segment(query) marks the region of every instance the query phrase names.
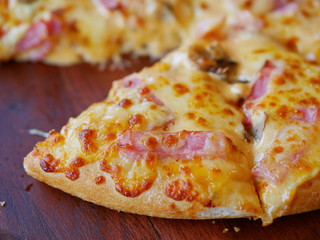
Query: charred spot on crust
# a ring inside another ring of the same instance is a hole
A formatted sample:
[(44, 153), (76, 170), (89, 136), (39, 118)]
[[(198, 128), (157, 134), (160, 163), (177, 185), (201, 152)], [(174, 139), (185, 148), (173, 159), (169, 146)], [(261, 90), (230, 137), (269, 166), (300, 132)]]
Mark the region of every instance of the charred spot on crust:
[(81, 145), (82, 151), (85, 153), (94, 152), (98, 149), (97, 148), (94, 143), (94, 141), (96, 138), (96, 131), (91, 129), (83, 129), (79, 134), (79, 138)]
[(55, 172), (56, 168), (56, 164), (57, 165), (59, 161), (54, 158), (51, 154), (46, 154), (40, 161), (40, 167), (41, 167), (43, 171), (48, 172)]
[(212, 44), (208, 46), (197, 45), (193, 45), (190, 49), (189, 54), (189, 58), (195, 63), (199, 70), (206, 72), (214, 73), (220, 76), (225, 81), (229, 75), (236, 69), (237, 63), (229, 59), (229, 58), (222, 48), (216, 44)]

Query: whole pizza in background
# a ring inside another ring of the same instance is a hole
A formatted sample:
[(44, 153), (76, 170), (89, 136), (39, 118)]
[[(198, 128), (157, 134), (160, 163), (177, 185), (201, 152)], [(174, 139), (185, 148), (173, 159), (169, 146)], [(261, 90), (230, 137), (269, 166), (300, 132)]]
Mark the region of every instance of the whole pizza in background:
[(249, 217), (261, 218), (265, 225), (272, 223), (272, 219), (285, 215), (320, 209), (320, 149), (319, 144), (320, 71), (318, 65), (320, 58), (320, 2), (308, 0), (293, 1), (275, 0), (243, 1), (239, 0), (213, 1), (146, 0), (124, 1), (111, 0), (51, 1), (26, 1), (0, 1), (0, 57), (2, 61), (13, 59), (17, 60), (40, 61), (62, 65), (83, 62), (103, 64), (110, 59), (121, 66), (121, 56), (128, 53), (138, 56), (146, 55), (157, 58), (179, 46), (153, 66), (128, 76), (114, 83), (107, 99), (92, 106), (62, 128), (61, 132), (52, 131), (46, 140), (37, 144), (36, 148), (26, 157), (24, 164), (27, 173), (39, 180), (81, 198), (113, 209), (159, 217), (200, 219)]

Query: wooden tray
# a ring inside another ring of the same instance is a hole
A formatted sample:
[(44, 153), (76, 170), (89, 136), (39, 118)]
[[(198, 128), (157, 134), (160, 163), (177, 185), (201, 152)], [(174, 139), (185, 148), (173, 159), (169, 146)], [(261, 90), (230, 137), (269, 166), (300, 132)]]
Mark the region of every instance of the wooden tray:
[[(263, 240), (280, 239), (320, 239), (320, 211), (316, 211), (277, 219), (270, 227), (261, 227), (260, 220), (256, 221), (244, 219), (236, 220), (201, 220), (197, 221), (160, 219), (124, 213), (111, 210), (83, 201), (35, 180), (25, 174), (22, 164), (24, 156), (34, 147), (35, 143), (43, 138), (28, 134), (28, 129), (35, 128), (47, 131), (54, 129), (59, 130), (67, 121), (69, 117), (76, 116), (83, 110), (94, 102), (99, 101), (105, 98), (113, 80), (120, 78), (152, 62), (142, 59), (133, 66), (123, 70), (112, 71), (106, 70), (100, 72), (96, 66), (80, 65), (64, 68), (28, 63), (8, 63), (0, 66), (0, 201), (5, 201), (6, 205), (0, 208), (0, 240), (22, 239), (61, 240), (70, 239), (74, 240), (83, 239), (87, 240), (104, 239), (204, 239), (259, 239)], [(234, 227), (240, 227), (240, 232), (234, 232)], [(222, 233), (225, 228), (228, 232)]]

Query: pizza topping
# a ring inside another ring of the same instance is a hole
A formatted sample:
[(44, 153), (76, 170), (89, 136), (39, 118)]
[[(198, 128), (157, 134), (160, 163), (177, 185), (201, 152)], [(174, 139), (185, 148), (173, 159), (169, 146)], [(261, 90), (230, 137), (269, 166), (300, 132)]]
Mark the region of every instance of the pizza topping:
[(65, 172), (65, 176), (69, 179), (73, 181), (79, 178), (80, 174), (80, 173), (79, 169), (75, 168), (74, 169), (66, 170)]
[(131, 100), (130, 99), (126, 99), (126, 98), (122, 100), (119, 104), (119, 106), (124, 108), (128, 108), (133, 104)]
[(297, 110), (295, 110), (292, 116), (293, 119), (301, 121), (305, 121), (313, 124), (318, 121), (320, 120), (320, 113), (319, 108), (313, 107), (308, 107), (304, 108), (301, 108)]
[(142, 83), (140, 79), (135, 75), (132, 75), (128, 78), (126, 78), (122, 80), (118, 81), (119, 82), (121, 87), (130, 88), (137, 88), (142, 85)]
[(79, 132), (79, 139), (81, 144), (81, 148), (84, 153), (94, 152), (98, 149), (97, 148), (94, 142), (96, 138), (96, 133), (94, 130), (90, 129), (85, 129)]
[(189, 88), (185, 85), (182, 83), (178, 83), (173, 86), (175, 91), (178, 95), (182, 95), (188, 92), (189, 92)]
[[(276, 139), (265, 154), (260, 162), (254, 167), (252, 171), (258, 180), (263, 180), (273, 184), (279, 184), (284, 182), (290, 171), (291, 173), (293, 170), (300, 171), (310, 170), (308, 164), (302, 159), (306, 154), (308, 149), (306, 144), (312, 139), (315, 131), (315, 126), (309, 124), (305, 122), (293, 122), (291, 123), (287, 123), (283, 129), (281, 130)], [(299, 132), (299, 128), (300, 124), (304, 129), (303, 133)]]
[(273, 0), (274, 8), (277, 12), (286, 13), (291, 12), (297, 10), (297, 6), (295, 2), (300, 1), (298, 0)]
[[(129, 197), (136, 197), (150, 188), (156, 178), (156, 173), (147, 169), (141, 165), (139, 166), (133, 164), (132, 168), (128, 172), (124, 170), (124, 168), (119, 165), (112, 165), (105, 160), (103, 160), (100, 165), (101, 170), (109, 173), (115, 184), (115, 188), (117, 192), (118, 192), (124, 196)], [(141, 174), (137, 175), (137, 173), (138, 172)]]
[(98, 4), (98, 6), (102, 6), (107, 10), (122, 10), (123, 8), (123, 4), (117, 0), (92, 0)]
[(235, 14), (234, 21), (232, 25), (237, 30), (244, 30), (255, 31), (260, 29), (263, 27), (263, 23), (260, 19), (256, 18), (253, 14), (246, 10), (245, 10)]
[(77, 168), (81, 167), (85, 165), (85, 161), (84, 159), (80, 157), (77, 157), (73, 159), (70, 164), (72, 167), (76, 167)]
[(270, 61), (266, 61), (266, 62), (260, 71), (259, 77), (258, 78), (253, 86), (250, 94), (247, 99), (248, 100), (254, 100), (259, 98), (266, 94), (268, 89), (268, 83), (272, 77), (275, 69), (276, 69), (276, 65)]
[(57, 164), (58, 166), (59, 160), (57, 160), (50, 154), (46, 154), (40, 161), (40, 167), (41, 167), (43, 171), (48, 172), (55, 172), (56, 168)]
[(53, 40), (55, 36), (61, 33), (62, 29), (60, 20), (53, 18), (47, 21), (41, 20), (32, 24), (27, 32), (21, 40), (17, 43), (16, 50), (19, 52), (21, 52), (32, 49), (30, 53), (30, 59), (34, 60), (38, 60), (42, 58), (47, 55), (53, 46)]
[(267, 114), (264, 112), (259, 111), (257, 114), (255, 114), (252, 120), (253, 123), (252, 128), (252, 134), (255, 140), (260, 140), (262, 137), (265, 126), (266, 121), (267, 117)]
[(137, 125), (141, 125), (144, 121), (144, 116), (141, 114), (134, 114), (134, 115), (130, 117), (128, 121), (129, 121), (130, 128), (132, 128)]
[(230, 60), (226, 54), (221, 47), (216, 44), (212, 44), (208, 46), (196, 45), (192, 46), (189, 51), (189, 57), (196, 65), (201, 71), (210, 72), (214, 73), (218, 75), (223, 79), (225, 79), (234, 71), (236, 66), (236, 62)]
[(184, 131), (171, 133), (163, 132), (148, 132), (127, 130), (118, 136), (118, 145), (121, 156), (131, 159), (136, 159), (143, 158), (149, 151), (158, 156), (158, 158), (164, 160), (169, 158), (174, 159), (192, 159), (197, 156), (212, 158), (225, 158), (229, 147), (231, 143), (229, 139), (221, 133), (215, 132), (206, 132)]
[(95, 183), (98, 185), (105, 183), (106, 180), (104, 176), (99, 176), (95, 178)]
[(182, 180), (178, 179), (170, 183), (166, 186), (165, 192), (167, 196), (177, 201), (183, 201), (181, 200), (189, 201), (193, 201), (198, 194), (197, 192), (193, 190), (193, 186), (190, 180), (188, 179)]

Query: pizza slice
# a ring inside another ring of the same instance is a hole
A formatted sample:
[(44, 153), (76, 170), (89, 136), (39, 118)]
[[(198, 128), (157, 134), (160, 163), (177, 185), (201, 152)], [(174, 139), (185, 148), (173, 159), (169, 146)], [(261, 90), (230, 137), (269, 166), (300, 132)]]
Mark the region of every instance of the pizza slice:
[(267, 35), (287, 47), (287, 48), (300, 54), (309, 61), (319, 63), (320, 61), (320, 49), (319, 28), (318, 24), (320, 20), (320, 2), (317, 0), (258, 0), (254, 1), (242, 0), (226, 0), (228, 1), (223, 1), (221, 11), (225, 13), (228, 17), (228, 20), (231, 24), (240, 29), (249, 29), (260, 32)]
[(0, 1), (0, 61), (11, 59), (47, 62), (60, 65), (81, 62), (102, 63), (110, 59), (119, 60), (120, 55), (132, 53), (139, 56), (159, 57), (173, 48), (179, 45), (194, 14), (193, 1), (189, 0), (112, 0), (80, 0), (76, 1), (56, 0), (28, 1), (12, 0)]
[[(279, 46), (272, 44), (267, 45), (265, 41), (251, 46), (251, 58), (246, 59), (250, 61), (254, 59), (261, 67), (259, 71), (255, 76), (254, 83), (250, 93), (246, 98), (243, 108), (247, 118), (246, 122), (247, 126), (251, 130), (254, 137), (254, 154), (255, 164), (253, 172), (264, 211), (266, 215), (265, 224), (271, 223), (273, 219), (285, 215), (314, 210), (320, 208), (320, 162), (318, 157), (320, 152), (319, 143), (319, 115), (319, 88), (320, 72), (317, 67), (306, 62), (302, 57), (298, 56)], [(242, 39), (243, 45), (248, 44), (248, 39)]]
[(52, 131), (46, 140), (37, 144), (36, 148), (25, 158), (24, 166), (28, 174), (39, 180), (85, 200), (114, 209), (128, 212), (168, 218), (188, 218), (192, 219), (254, 217), (261, 216), (260, 202), (256, 193), (251, 172), (253, 165), (253, 158), (243, 125), (244, 116), (230, 96), (233, 91), (224, 91), (231, 86), (225, 81), (231, 77), (235, 65), (217, 41), (200, 40), (184, 46), (171, 54), (153, 66), (115, 82), (107, 99), (94, 105), (64, 126), (60, 133)]

